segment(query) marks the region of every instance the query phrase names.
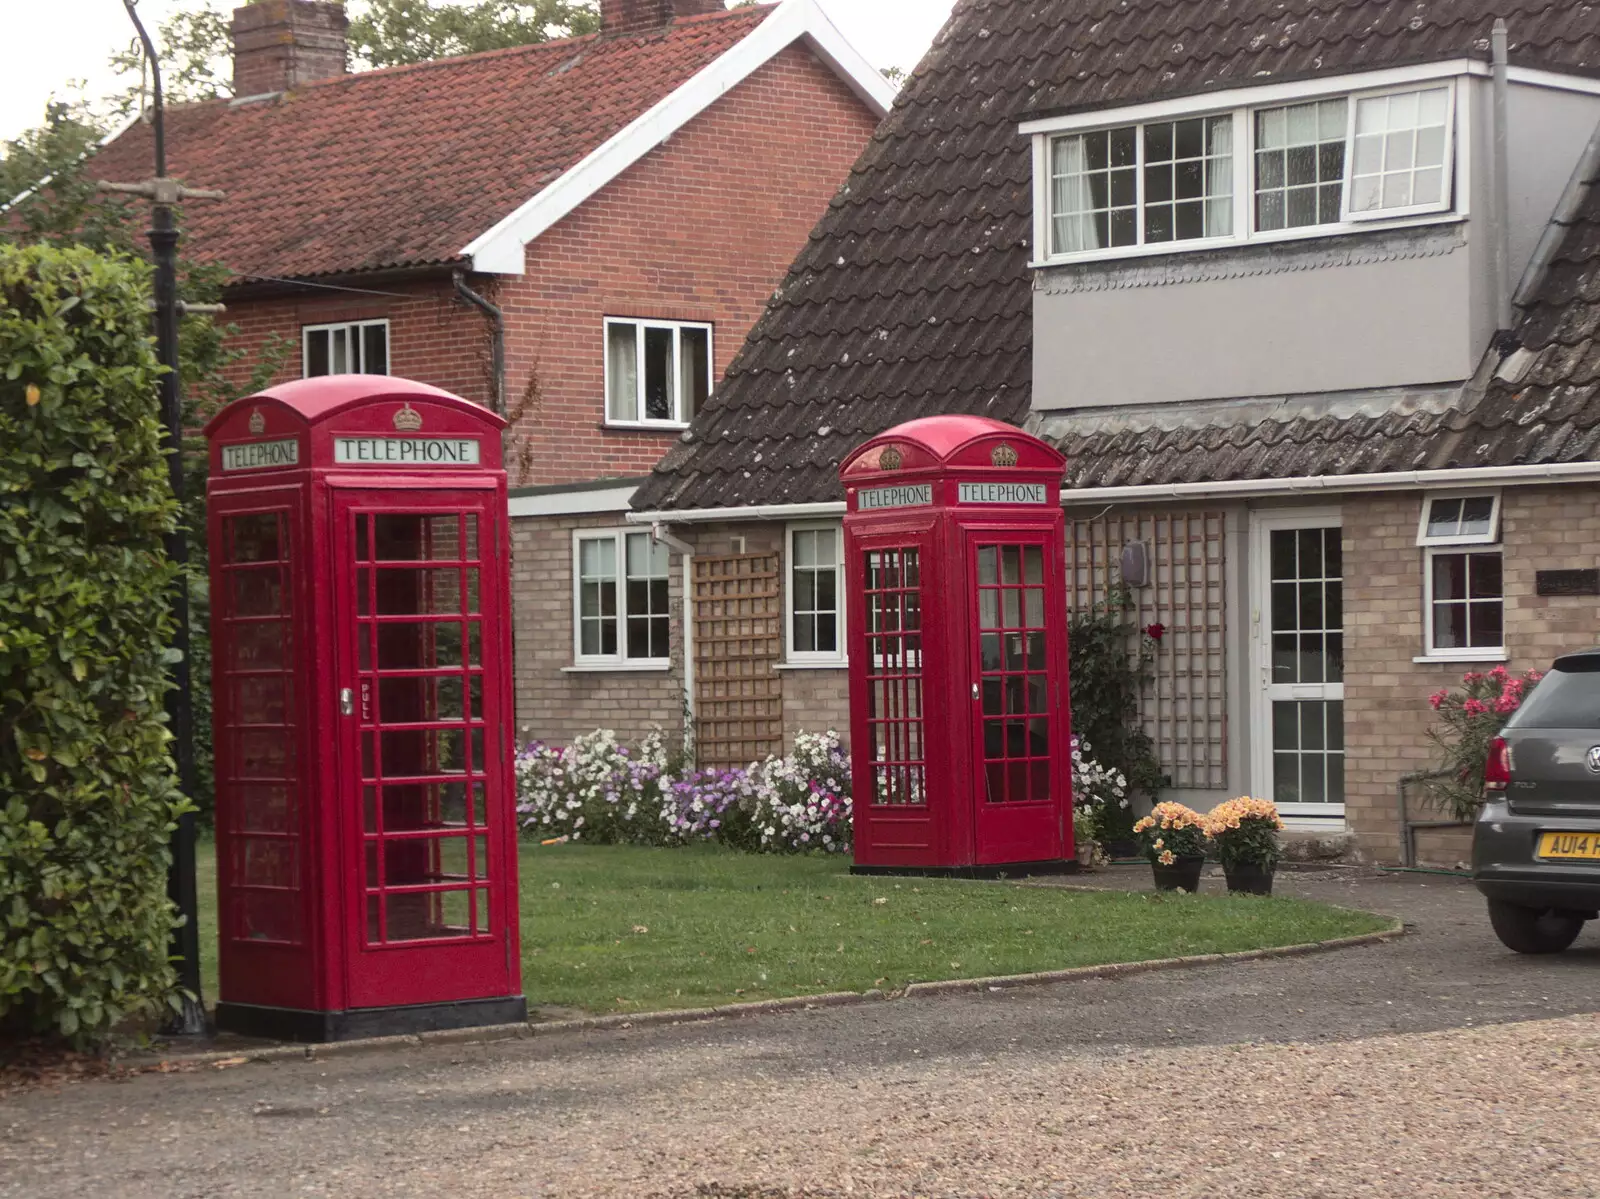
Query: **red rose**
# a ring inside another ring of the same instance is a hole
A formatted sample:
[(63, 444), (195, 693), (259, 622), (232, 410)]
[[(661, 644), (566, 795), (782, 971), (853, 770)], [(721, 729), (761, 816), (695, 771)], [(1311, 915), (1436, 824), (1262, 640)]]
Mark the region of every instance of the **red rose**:
[(1166, 631), (1166, 626), (1158, 621), (1145, 627), (1144, 632), (1146, 636), (1157, 642), (1161, 641)]

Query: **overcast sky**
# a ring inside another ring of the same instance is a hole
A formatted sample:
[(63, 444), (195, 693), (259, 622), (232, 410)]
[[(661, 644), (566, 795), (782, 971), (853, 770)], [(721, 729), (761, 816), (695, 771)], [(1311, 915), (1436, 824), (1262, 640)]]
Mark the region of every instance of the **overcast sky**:
[[(98, 97), (117, 89), (116, 78), (105, 64), (112, 53), (127, 46), (134, 35), (121, 0), (0, 0), (7, 43), (4, 69), (0, 71), (0, 141), (40, 122), (45, 104), (52, 94), (65, 92), (73, 79), (85, 81), (89, 95)], [(817, 0), (843, 32), (877, 67), (913, 67), (949, 13), (953, 0)], [(139, 0), (140, 16), (152, 29), (176, 9), (199, 4), (203, 0)], [(233, 0), (216, 0), (218, 7), (233, 7)]]

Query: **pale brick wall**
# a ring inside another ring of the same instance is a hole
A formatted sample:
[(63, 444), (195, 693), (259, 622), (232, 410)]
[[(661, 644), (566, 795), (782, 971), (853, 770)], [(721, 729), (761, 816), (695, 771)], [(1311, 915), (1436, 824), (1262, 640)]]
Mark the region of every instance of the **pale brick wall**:
[[(678, 735), (683, 725), (683, 633), (682, 558), (672, 556), (672, 668), (670, 672), (573, 673), (562, 670), (572, 664), (572, 533), (577, 528), (616, 528), (622, 517), (527, 517), (513, 520), (513, 606), (515, 611), (517, 719), (520, 737), (562, 743), (600, 727), (612, 728), (625, 741), (635, 740), (658, 724)], [(791, 746), (796, 733), (835, 730), (848, 740), (848, 671), (844, 669), (781, 670), (785, 743)], [(742, 552), (783, 551), (785, 525), (775, 522), (675, 527), (674, 532), (706, 556), (722, 556)]]
[(612, 728), (623, 742), (636, 742), (657, 725), (676, 737), (681, 735), (683, 707), (682, 660), (682, 559), (674, 554), (670, 561), (670, 599), (672, 618), (672, 668), (668, 671), (571, 672), (573, 661), (573, 531), (579, 528), (616, 528), (622, 524), (620, 516), (591, 517), (525, 517), (512, 520), (515, 692), (519, 741), (531, 739), (563, 744), (598, 728)]
[[(1344, 496), (1342, 505), (1345, 572), (1347, 813), (1361, 853), (1389, 862), (1400, 857), (1395, 790), (1399, 776), (1435, 765), (1427, 732), (1433, 719), (1426, 695), (1456, 682), (1466, 670), (1488, 668), (1480, 664), (1413, 662), (1423, 649), (1423, 553), (1415, 544), (1423, 497), (1421, 493)], [(1510, 670), (1544, 669), (1560, 652), (1594, 645), (1600, 625), (1600, 601), (1593, 597), (1539, 597), (1534, 594), (1536, 570), (1600, 566), (1600, 487), (1572, 485), (1562, 487), (1506, 489), (1502, 517), (1506, 600), (1506, 639)], [(1419, 859), (1449, 866), (1467, 857), (1471, 835), (1463, 829), (1418, 834)]]
[(784, 732), (786, 743), (792, 744), (796, 734), (804, 732), (817, 733), (833, 730), (839, 734), (843, 743), (849, 743), (849, 671), (845, 669), (798, 669), (783, 672)]

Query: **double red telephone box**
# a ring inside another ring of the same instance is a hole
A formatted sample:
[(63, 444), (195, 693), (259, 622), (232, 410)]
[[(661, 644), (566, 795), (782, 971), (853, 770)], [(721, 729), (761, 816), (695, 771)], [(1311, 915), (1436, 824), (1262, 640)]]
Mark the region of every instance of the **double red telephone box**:
[(1064, 869), (1073, 856), (1067, 630), (1060, 487), (1066, 461), (1051, 446), (1000, 422), (968, 415), (913, 420), (865, 443), (841, 467), (845, 489), (855, 866), (858, 871), (979, 873), (1004, 869)]
[(207, 425), (220, 979), (219, 1028), (248, 1034), (318, 1041), (523, 1020), (517, 925), (507, 484), (501, 461), (501, 417), (446, 392), (395, 377), (329, 376), (286, 384), (230, 405)]

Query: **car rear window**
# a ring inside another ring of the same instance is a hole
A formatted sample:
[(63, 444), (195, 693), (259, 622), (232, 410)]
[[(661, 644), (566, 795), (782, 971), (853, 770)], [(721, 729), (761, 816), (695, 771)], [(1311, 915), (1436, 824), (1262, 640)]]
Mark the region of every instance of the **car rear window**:
[(1507, 728), (1583, 729), (1600, 727), (1600, 672), (1593, 670), (1570, 670), (1552, 669), (1537, 685), (1523, 704), (1507, 723)]

